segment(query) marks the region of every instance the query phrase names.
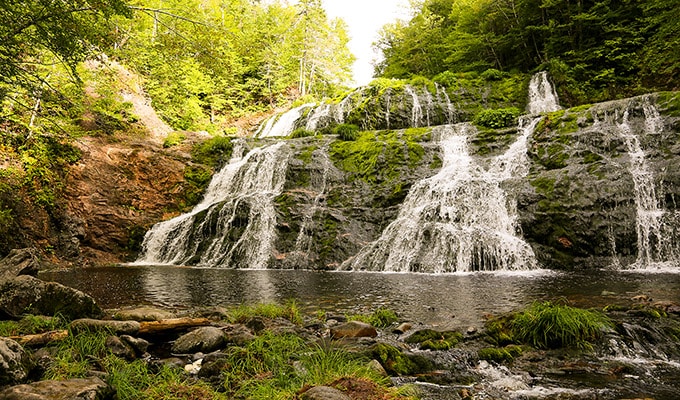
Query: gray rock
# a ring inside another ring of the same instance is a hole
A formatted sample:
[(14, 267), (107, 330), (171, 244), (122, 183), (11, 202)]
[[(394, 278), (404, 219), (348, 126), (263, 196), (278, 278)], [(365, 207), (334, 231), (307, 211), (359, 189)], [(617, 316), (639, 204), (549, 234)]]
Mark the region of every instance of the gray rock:
[(337, 339), (341, 338), (376, 337), (377, 333), (376, 329), (372, 325), (358, 321), (350, 321), (346, 323), (338, 326), (333, 327), (330, 329), (331, 337)]
[(36, 276), (40, 268), (38, 253), (35, 248), (26, 248), (22, 249), (14, 249), (4, 258), (0, 262), (0, 282), (22, 275)]
[(147, 352), (147, 350), (150, 344), (147, 340), (140, 338), (136, 338), (129, 335), (123, 335), (119, 338), (132, 347), (137, 355), (141, 355)]
[(23, 314), (48, 315), (60, 314), (68, 319), (95, 317), (103, 315), (102, 309), (97, 305), (92, 297), (78, 290), (70, 288), (55, 282), (45, 282), (31, 276), (22, 275), (0, 283), (0, 315), (4, 314), (16, 319)]
[(0, 386), (16, 384), (22, 382), (27, 378), (30, 367), (30, 358), (26, 351), (15, 341), (8, 338), (0, 337)]
[(339, 390), (331, 387), (325, 386), (317, 386), (308, 390), (302, 394), (301, 399), (304, 400), (351, 400), (351, 398)]
[(132, 346), (131, 346), (120, 338), (116, 336), (109, 336), (106, 340), (105, 344), (109, 351), (114, 355), (121, 358), (129, 360), (133, 360), (137, 357), (135, 351)]
[(221, 327), (221, 328), (225, 335), (225, 338), (228, 343), (232, 343), (238, 346), (242, 346), (255, 339), (255, 336), (246, 326), (238, 324), (231, 325), (226, 325)]
[(148, 321), (158, 321), (177, 317), (172, 313), (164, 310), (151, 307), (140, 307), (138, 308), (121, 310), (114, 314), (114, 318), (120, 320)]
[(0, 400), (106, 400), (113, 399), (114, 392), (110, 386), (100, 379), (96, 378), (73, 379), (60, 381), (42, 381), (29, 384), (14, 386), (6, 389), (0, 392)]
[(72, 321), (70, 325), (71, 329), (77, 332), (88, 331), (101, 331), (106, 330), (116, 334), (136, 335), (139, 331), (140, 327), (140, 323), (136, 321), (126, 321), (102, 320), (86, 318), (83, 318)]
[(368, 364), (368, 368), (373, 371), (377, 373), (379, 375), (383, 377), (387, 377), (389, 376), (385, 369), (382, 365), (378, 360), (372, 359)]
[(211, 352), (219, 349), (226, 343), (225, 334), (221, 329), (214, 327), (202, 327), (186, 334), (177, 339), (172, 346), (172, 352), (178, 354), (185, 354), (199, 352)]

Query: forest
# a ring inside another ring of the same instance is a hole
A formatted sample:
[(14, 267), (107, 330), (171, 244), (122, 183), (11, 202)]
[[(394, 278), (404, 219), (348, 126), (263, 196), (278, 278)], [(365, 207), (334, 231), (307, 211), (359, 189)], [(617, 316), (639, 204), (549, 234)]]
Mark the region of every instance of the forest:
[(376, 68), (377, 75), (389, 78), (405, 78), (423, 76), (445, 84), (459, 78), (489, 71), (487, 75), (495, 74), (500, 78), (503, 74), (547, 70), (551, 75), (564, 103), (571, 106), (626, 97), (658, 90), (676, 90), (680, 85), (680, 24), (677, 19), (680, 5), (674, 0), (623, 0), (426, 0), (414, 5), (414, 17), (409, 21), (398, 21), (383, 28), (376, 46), (385, 58)]

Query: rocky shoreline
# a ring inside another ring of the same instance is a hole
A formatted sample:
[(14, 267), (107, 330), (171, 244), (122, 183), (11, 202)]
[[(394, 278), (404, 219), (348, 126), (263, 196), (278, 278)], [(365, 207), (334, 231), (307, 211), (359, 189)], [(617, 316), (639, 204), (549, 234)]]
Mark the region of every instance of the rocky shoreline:
[(529, 343), (512, 332), (512, 315), (492, 316), (482, 330), (445, 331), (413, 321), (403, 321), (390, 310), (379, 309), (370, 315), (344, 315), (320, 312), (315, 315), (302, 315), (294, 304), (245, 306), (234, 310), (215, 307), (178, 312), (144, 307), (120, 310), (102, 310), (90, 296), (59, 284), (41, 281), (25, 273), (34, 273), (39, 267), (30, 252), (15, 252), (0, 263), (0, 328), (0, 399), (94, 399), (271, 398), (274, 389), (280, 398), (321, 399), (421, 398), (426, 399), (515, 399), (556, 398), (563, 399), (678, 398), (680, 387), (676, 384), (679, 374), (680, 304), (653, 301), (643, 295), (630, 300), (630, 306), (607, 307), (600, 313), (611, 322), (581, 344)]

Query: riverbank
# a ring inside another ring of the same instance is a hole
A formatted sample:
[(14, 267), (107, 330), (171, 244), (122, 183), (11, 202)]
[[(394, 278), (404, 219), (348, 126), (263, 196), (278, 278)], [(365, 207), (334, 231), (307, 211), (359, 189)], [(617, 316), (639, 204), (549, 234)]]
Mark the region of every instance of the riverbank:
[[(130, 307), (102, 310), (91, 297), (62, 285), (46, 283), (30, 276), (5, 277), (0, 292), (2, 364), (0, 399), (25, 398), (30, 392), (51, 400), (66, 387), (79, 391), (68, 399), (87, 393), (98, 399), (210, 399), (231, 398), (390, 399), (401, 398), (444, 399), (610, 399), (633, 398), (675, 399), (679, 396), (680, 358), (680, 305), (639, 295), (616, 304), (589, 310), (567, 307), (561, 301), (541, 302), (513, 312), (487, 316), (483, 326), (454, 330), (404, 317), (388, 309), (376, 307), (371, 313), (353, 314), (318, 309), (302, 311), (296, 303), (254, 304), (237, 307), (194, 307), (180, 311), (153, 307)], [(584, 332), (578, 340), (538, 341), (516, 329), (531, 327), (528, 311), (566, 322), (569, 328), (555, 331), (543, 325), (535, 330), (540, 334), (569, 338), (569, 331)], [(582, 331), (579, 316), (584, 313), (595, 322), (594, 329)], [(60, 298), (83, 307), (59, 308)], [(8, 290), (18, 286), (22, 291)]]

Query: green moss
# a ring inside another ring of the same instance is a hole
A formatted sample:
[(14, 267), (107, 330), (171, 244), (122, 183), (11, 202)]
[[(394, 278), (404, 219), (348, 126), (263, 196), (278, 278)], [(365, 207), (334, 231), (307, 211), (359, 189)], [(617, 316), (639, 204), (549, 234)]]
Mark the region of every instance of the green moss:
[(424, 329), (414, 333), (405, 339), (405, 342), (411, 344), (419, 344), (421, 349), (426, 350), (447, 350), (453, 347), (461, 341), (463, 337), (461, 333), (456, 331), (438, 331), (430, 329)]
[(676, 117), (680, 117), (680, 92), (660, 92), (656, 102), (661, 112), (665, 115)]
[(278, 211), (281, 213), (288, 219), (291, 215), (291, 208), (295, 207), (297, 204), (296, 200), (288, 193), (283, 193), (275, 197), (274, 202), (277, 207)]
[(471, 138), (470, 142), (475, 149), (474, 153), (481, 156), (485, 156), (508, 148), (515, 138), (517, 131), (515, 128), (507, 129), (495, 129), (480, 127), (482, 128), (477, 129), (477, 133)]
[(212, 178), (213, 172), (210, 168), (202, 165), (187, 165), (184, 170), (184, 177), (185, 181), (188, 185), (184, 192), (184, 207), (191, 207), (199, 203), (204, 193)]
[(232, 154), (233, 149), (232, 138), (222, 136), (218, 136), (198, 144), (194, 145), (191, 152), (193, 161), (213, 167), (219, 167), (228, 161)]
[(333, 133), (337, 135), (340, 140), (349, 141), (355, 140), (358, 138), (360, 129), (357, 125), (351, 124), (340, 124), (333, 128)]
[(555, 184), (556, 180), (554, 178), (546, 177), (540, 177), (542, 178), (537, 178), (530, 181), (531, 185), (536, 188), (537, 192), (545, 195), (549, 197), (552, 197), (555, 188)]
[(443, 160), (439, 157), (440, 156), (436, 154), (432, 156), (434, 157), (429, 165), (430, 170), (431, 169), (438, 169), (442, 167), (443, 165)]
[(310, 145), (302, 149), (298, 155), (297, 158), (301, 160), (306, 165), (310, 164), (312, 160), (312, 156), (314, 151), (318, 149), (318, 146), (314, 145)]
[(185, 140), (186, 140), (186, 136), (184, 133), (175, 131), (169, 133), (164, 140), (163, 145), (164, 148), (167, 148), (179, 145), (180, 144)]
[(390, 375), (415, 375), (428, 372), (434, 369), (434, 365), (432, 361), (420, 355), (407, 355), (398, 348), (385, 343), (378, 343), (372, 347), (369, 356), (379, 361), (381, 364)]
[(491, 347), (478, 350), (478, 357), (483, 360), (492, 361), (498, 363), (512, 362), (514, 359), (522, 354), (522, 350), (521, 347), (514, 345), (510, 345), (502, 348)]
[(314, 136), (314, 131), (311, 131), (304, 128), (298, 128), (293, 131), (289, 136), (289, 138), (300, 138)]

